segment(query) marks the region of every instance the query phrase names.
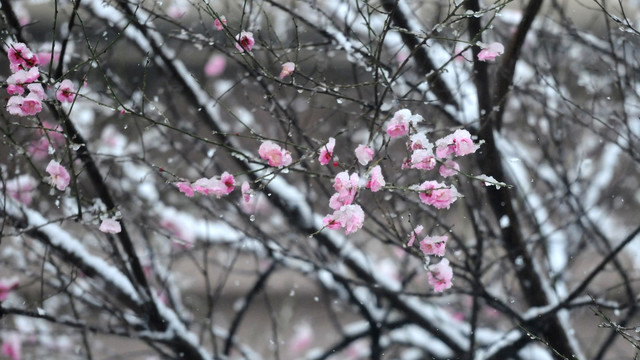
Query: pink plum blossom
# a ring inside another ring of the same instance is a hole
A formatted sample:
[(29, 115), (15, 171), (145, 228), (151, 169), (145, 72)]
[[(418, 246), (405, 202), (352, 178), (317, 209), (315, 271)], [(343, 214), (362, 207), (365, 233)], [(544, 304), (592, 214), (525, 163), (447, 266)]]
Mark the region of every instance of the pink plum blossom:
[(73, 82), (71, 80), (65, 79), (60, 84), (57, 90), (56, 94), (56, 98), (61, 102), (65, 102), (72, 103), (75, 98), (75, 91)]
[(193, 197), (194, 195), (194, 190), (192, 186), (189, 182), (183, 181), (181, 182), (176, 183), (176, 186), (180, 192), (184, 193), (187, 197)]
[(349, 175), (347, 171), (340, 172), (342, 173), (337, 174), (334, 180), (334, 189), (338, 192), (330, 198), (330, 207), (335, 210), (339, 209), (345, 205), (349, 205), (353, 202), (358, 189), (358, 184), (360, 180), (358, 174), (356, 173)]
[(422, 116), (418, 115), (412, 115), (409, 109), (402, 109), (396, 112), (388, 124), (386, 132), (392, 138), (402, 136), (408, 134), (409, 128), (410, 123), (415, 124), (423, 120)]
[(207, 195), (212, 194), (219, 198), (222, 196), (230, 194), (234, 190), (235, 186), (235, 181), (234, 176), (225, 171), (220, 177), (221, 178), (213, 177), (208, 179), (206, 178), (202, 178), (195, 181), (192, 185), (194, 191)]
[[(26, 205), (28, 205), (32, 202), (33, 198), (33, 192), (37, 189), (38, 181), (30, 175), (24, 174), (12, 179), (6, 181), (6, 190), (7, 194), (12, 198), (17, 200)], [(2, 189), (2, 183), (0, 183), (0, 189)], [(0, 284), (0, 292), (2, 288)]]
[(446, 243), (448, 240), (448, 236), (436, 236), (432, 237), (427, 235), (420, 243), (420, 248), (422, 252), (426, 255), (444, 256)]
[(420, 234), (423, 230), (423, 226), (421, 225), (419, 225), (415, 227), (415, 228), (410, 234), (410, 238), (407, 244), (409, 247), (413, 246), (416, 236), (420, 235)]
[(462, 156), (473, 153), (480, 147), (474, 144), (471, 138), (471, 134), (466, 130), (462, 129), (458, 129), (453, 133), (442, 138), (436, 141), (436, 155), (440, 158), (445, 158), (451, 154), (455, 154), (457, 156)]
[(241, 52), (251, 52), (253, 47), (255, 43), (252, 32), (248, 32), (242, 31), (241, 33), (237, 35), (235, 39), (236, 39), (235, 47)]
[(67, 170), (55, 160), (51, 160), (46, 168), (46, 172), (50, 174), (49, 183), (54, 186), (60, 191), (64, 191), (69, 184), (70, 180), (70, 176)]
[(452, 286), (452, 282), (453, 272), (448, 260), (446, 258), (441, 260), (438, 264), (433, 265), (429, 265), (428, 269), (429, 271), (427, 274), (429, 284), (433, 286), (435, 292), (441, 292), (448, 289)]
[(7, 83), (10, 84), (23, 85), (32, 83), (38, 79), (40, 75), (38, 67), (34, 67), (27, 70), (19, 70), (11, 75), (7, 80)]
[(10, 84), (7, 87), (7, 91), (9, 95), (23, 95), (25, 90), (23, 86), (22, 85)]
[(20, 360), (22, 357), (22, 341), (21, 337), (18, 333), (12, 332), (3, 339), (2, 348), (2, 354), (8, 356), (12, 360)]
[(46, 96), (44, 89), (40, 83), (33, 83), (28, 85), (27, 86), (27, 87), (30, 92), (30, 94), (34, 94), (40, 101), (45, 100)]
[(215, 77), (221, 75), (224, 71), (226, 67), (226, 58), (221, 55), (212, 55), (208, 60), (205, 66), (204, 71), (206, 76), (211, 77)]
[(45, 137), (40, 138), (40, 139), (32, 141), (29, 145), (27, 150), (29, 154), (34, 160), (38, 161), (43, 160), (49, 156), (49, 152), (50, 140)]
[(483, 48), (478, 54), (478, 60), (483, 61), (494, 61), (496, 57), (500, 56), (504, 51), (504, 47), (501, 43), (493, 42), (493, 43), (483, 46)]
[(36, 93), (31, 93), (24, 98), (20, 107), (22, 111), (23, 116), (34, 115), (38, 114), (42, 110), (42, 106), (41, 101), (39, 97)]
[(372, 169), (371, 174), (371, 178), (367, 183), (365, 188), (369, 188), (372, 192), (376, 192), (386, 185), (386, 183), (383, 176), (381, 172), (381, 168), (378, 164)]
[(365, 145), (361, 144), (355, 149), (355, 154), (357, 158), (359, 163), (364, 166), (365, 166), (373, 159), (374, 153), (373, 149)]
[(20, 70), (27, 70), (32, 68), (39, 64), (38, 57), (23, 43), (10, 43), (7, 50), (8, 56), (10, 63), (10, 68), (12, 72), (16, 72)]
[(0, 301), (5, 301), (7, 298), (10, 292), (18, 288), (19, 284), (19, 283), (18, 279), (14, 278), (10, 279), (6, 279), (2, 278), (4, 279), (0, 279)]
[[(42, 51), (37, 53), (38, 60), (41, 65), (45, 66), (49, 64), (51, 62), (52, 54), (50, 51)], [(60, 54), (56, 51), (53, 55), (53, 60), (58, 62)]]
[(116, 234), (116, 233), (120, 233), (122, 231), (121, 224), (116, 220), (111, 218), (107, 218), (103, 220), (102, 221), (99, 227), (99, 230), (105, 233)]
[(287, 76), (291, 75), (294, 72), (295, 68), (295, 64), (292, 62), (287, 62), (283, 64), (282, 65), (282, 69), (280, 73), (279, 78), (282, 79)]
[(453, 185), (446, 186), (448, 185), (434, 181), (426, 181), (420, 185), (418, 189), (422, 191), (419, 195), (419, 197), (423, 203), (434, 206), (435, 208), (440, 209), (449, 208), (451, 204), (457, 200), (457, 198), (461, 196)]
[(246, 181), (242, 183), (241, 188), (242, 198), (243, 196), (243, 201), (247, 204), (251, 202), (251, 199), (254, 195), (254, 191), (250, 188), (250, 184)]
[(444, 164), (440, 166), (439, 171), (440, 175), (446, 178), (447, 177), (456, 175), (459, 172), (460, 168), (459, 164), (452, 160), (447, 160)]
[(423, 149), (431, 150), (432, 152), (433, 146), (434, 145), (430, 143), (425, 134), (425, 133), (421, 132), (410, 136), (410, 142), (409, 149), (412, 151)]
[(335, 139), (332, 137), (330, 137), (328, 143), (321, 148), (319, 158), (318, 157), (319, 162), (323, 165), (327, 165), (331, 160), (333, 156), (333, 152), (335, 145)]
[(214, 25), (217, 30), (220, 31), (224, 29), (224, 25), (228, 24), (225, 16), (221, 16), (218, 20), (217, 17), (214, 21)]
[(281, 167), (290, 165), (292, 161), (291, 157), (290, 152), (283, 149), (278, 145), (268, 140), (261, 144), (258, 151), (259, 156), (263, 159), (268, 160), (270, 166)]
[(349, 234), (358, 230), (363, 226), (364, 218), (364, 213), (360, 205), (343, 205), (340, 209), (335, 211), (332, 215), (328, 216), (323, 219), (324, 224), (331, 229), (339, 228), (335, 225), (339, 223), (339, 227), (345, 228), (345, 234)]
[(431, 170), (435, 168), (436, 164), (436, 160), (434, 156), (433, 152), (430, 148), (428, 149), (419, 149), (414, 151), (411, 157), (411, 168), (418, 169), (427, 170)]
[(289, 354), (294, 357), (299, 357), (304, 351), (308, 349), (313, 342), (314, 338), (313, 329), (308, 323), (302, 323), (295, 327), (293, 336), (289, 343)]

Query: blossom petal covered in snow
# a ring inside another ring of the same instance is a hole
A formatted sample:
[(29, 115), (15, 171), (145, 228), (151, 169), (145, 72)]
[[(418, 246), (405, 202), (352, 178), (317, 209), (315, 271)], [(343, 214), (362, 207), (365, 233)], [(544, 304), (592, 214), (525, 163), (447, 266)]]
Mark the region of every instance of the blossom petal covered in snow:
[(102, 221), (99, 227), (99, 230), (105, 233), (109, 233), (113, 234), (120, 233), (122, 229), (121, 230), (121, 226), (119, 222), (113, 219), (109, 218), (107, 218)]
[(434, 181), (426, 181), (417, 188), (422, 191), (419, 195), (420, 198), (423, 203), (431, 205), (439, 209), (449, 208), (451, 204), (457, 200), (457, 198), (461, 196), (453, 185), (448, 185)]
[(467, 130), (459, 129), (453, 133), (442, 138), (436, 141), (436, 156), (440, 158), (445, 158), (453, 153), (457, 156), (464, 156), (475, 152), (480, 147), (474, 144), (470, 134)]
[(355, 154), (357, 158), (359, 163), (364, 166), (365, 166), (373, 159), (374, 153), (373, 149), (365, 145), (361, 144), (355, 149)]
[(420, 248), (422, 252), (426, 255), (444, 256), (446, 243), (448, 240), (448, 236), (436, 236), (432, 237), (427, 235), (420, 243)]
[(358, 230), (363, 226), (364, 218), (364, 213), (360, 205), (343, 205), (340, 209), (335, 211), (332, 215), (325, 217), (323, 220), (324, 225), (331, 229), (335, 229), (339, 227), (345, 228), (345, 234), (349, 234)]
[(70, 180), (70, 176), (67, 170), (55, 160), (51, 160), (46, 168), (46, 172), (50, 174), (49, 183), (54, 186), (60, 191), (64, 191), (69, 184)]
[(267, 140), (260, 145), (258, 152), (259, 156), (263, 159), (268, 160), (270, 166), (280, 167), (287, 166), (291, 164), (292, 160), (290, 153), (271, 141)]
[(483, 61), (494, 61), (496, 57), (500, 56), (504, 51), (504, 46), (500, 43), (494, 42), (485, 46), (484, 46), (482, 50), (478, 53), (478, 60)]
[(292, 62), (287, 62), (283, 64), (282, 63), (282, 68), (280, 74), (279, 73), (279, 78), (282, 79), (287, 76), (291, 75), (294, 72), (295, 68), (295, 64)]
[(438, 264), (432, 265), (428, 267), (429, 272), (427, 273), (428, 279), (429, 284), (433, 286), (435, 292), (441, 292), (448, 289), (452, 286), (452, 282), (453, 272), (448, 260), (446, 258), (441, 260)]
[(56, 98), (61, 102), (65, 102), (72, 103), (75, 98), (75, 91), (73, 82), (71, 80), (65, 79), (60, 84), (57, 89)]
[(371, 177), (369, 181), (367, 182), (366, 187), (370, 189), (372, 192), (376, 192), (386, 185), (386, 183), (382, 174), (380, 165), (376, 165), (372, 170), (371, 173)]

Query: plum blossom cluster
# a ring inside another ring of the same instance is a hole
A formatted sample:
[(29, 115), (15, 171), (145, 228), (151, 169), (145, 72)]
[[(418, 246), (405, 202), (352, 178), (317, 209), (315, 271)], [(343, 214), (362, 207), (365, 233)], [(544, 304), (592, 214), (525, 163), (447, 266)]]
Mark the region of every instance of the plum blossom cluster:
[[(444, 258), (438, 263), (433, 265), (429, 265), (427, 275), (429, 284), (433, 287), (435, 292), (441, 292), (452, 287), (452, 282), (453, 272), (448, 260)], [(445, 236), (426, 236), (417, 244), (420, 250), (425, 257), (430, 256), (444, 257), (445, 253), (446, 244), (448, 240), (448, 236), (444, 235)], [(417, 236), (421, 234), (423, 230), (423, 226), (419, 224), (409, 235), (409, 240), (407, 244), (408, 247), (413, 247)]]
[(235, 189), (235, 179), (233, 175), (225, 172), (219, 177), (201, 178), (192, 183), (186, 181), (178, 182), (176, 185), (179, 191), (183, 193), (188, 197), (193, 197), (196, 192), (205, 195), (213, 194), (218, 198), (228, 195)]
[[(10, 43), (7, 50), (11, 70), (13, 74), (7, 79), (8, 86), (7, 91), (11, 96), (7, 103), (7, 110), (10, 114), (23, 117), (38, 114), (42, 109), (42, 102), (46, 97), (44, 89), (40, 83), (35, 83), (40, 76), (38, 65), (39, 61), (38, 56), (31, 51), (24, 43)], [(27, 95), (24, 94), (28, 91)]]
[(292, 162), (292, 158), (290, 152), (281, 148), (280, 146), (271, 141), (267, 140), (262, 143), (258, 150), (258, 153), (261, 158), (268, 161), (269, 165), (275, 167), (282, 167), (289, 166)]

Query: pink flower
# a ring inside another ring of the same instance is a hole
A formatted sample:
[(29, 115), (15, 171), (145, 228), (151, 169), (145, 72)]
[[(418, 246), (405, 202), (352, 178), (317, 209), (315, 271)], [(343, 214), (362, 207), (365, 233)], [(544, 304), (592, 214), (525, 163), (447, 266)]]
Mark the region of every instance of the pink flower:
[(30, 94), (34, 94), (40, 101), (44, 100), (46, 98), (46, 94), (41, 84), (39, 83), (34, 83), (27, 85), (27, 87), (30, 92)]
[(223, 173), (220, 178), (220, 180), (224, 186), (223, 192), (224, 196), (229, 194), (234, 190), (235, 186), (235, 179), (233, 175), (228, 173), (229, 172), (223, 172)]
[(448, 240), (448, 236), (436, 236), (432, 237), (427, 235), (420, 243), (420, 248), (422, 252), (426, 255), (444, 256), (446, 243)]
[(428, 279), (429, 284), (433, 286), (435, 292), (441, 292), (448, 289), (452, 286), (452, 281), (453, 273), (452, 269), (449, 264), (449, 262), (446, 258), (441, 260), (438, 264), (432, 265), (428, 267), (429, 272), (427, 273)]
[(236, 39), (235, 47), (241, 52), (251, 52), (253, 47), (255, 43), (252, 32), (248, 32), (242, 31), (241, 33), (237, 35), (235, 39)]
[[(28, 205), (32, 202), (33, 196), (33, 192), (37, 189), (38, 181), (28, 174), (24, 174), (12, 179), (6, 181), (6, 191), (9, 196), (17, 200), (26, 205)], [(2, 300), (1, 297), (2, 286), (0, 284), (0, 300)], [(0, 189), (2, 189), (2, 183), (0, 183)]]
[(478, 54), (478, 60), (483, 61), (494, 61), (496, 57), (501, 55), (504, 51), (504, 47), (501, 43), (496, 42), (483, 46), (483, 48)]
[(56, 98), (61, 102), (65, 102), (72, 103), (75, 97), (75, 91), (73, 83), (70, 80), (66, 79), (60, 83), (56, 93)]
[(23, 111), (22, 109), (22, 105), (24, 101), (24, 97), (15, 95), (9, 98), (6, 109), (10, 114), (15, 115), (22, 116), (26, 116)]
[(215, 177), (209, 178), (202, 178), (195, 181), (192, 186), (194, 191), (201, 193), (205, 195), (214, 194), (218, 199), (222, 196), (230, 194), (234, 190), (235, 186), (235, 179), (230, 173), (224, 172), (219, 179)]
[(206, 76), (210, 77), (214, 77), (218, 76), (223, 73), (226, 67), (226, 58), (221, 55), (212, 55), (209, 59), (205, 65), (204, 71)]
[(307, 323), (302, 323), (295, 327), (295, 332), (292, 338), (289, 343), (289, 352), (291, 356), (296, 357), (302, 354), (312, 343), (314, 339), (313, 334), (313, 328)]
[(324, 146), (321, 149), (320, 154), (318, 159), (319, 161), (322, 165), (326, 165), (329, 163), (333, 156), (333, 152), (335, 144), (335, 139), (332, 137), (330, 137), (328, 143)]
[(70, 180), (70, 176), (66, 169), (55, 160), (51, 160), (46, 168), (46, 172), (50, 174), (49, 183), (54, 186), (60, 191), (64, 191), (69, 184)]
[(292, 62), (287, 62), (283, 64), (282, 63), (282, 68), (279, 78), (282, 79), (285, 77), (290, 75), (294, 72), (295, 68), (295, 64)]
[(8, 84), (12, 84), (23, 85), (32, 83), (38, 79), (40, 75), (38, 67), (34, 67), (27, 70), (19, 70), (6, 79)]
[(387, 130), (386, 131), (389, 136), (393, 138), (401, 136), (408, 134), (409, 130), (409, 123), (416, 124), (424, 119), (419, 115), (412, 115), (408, 109), (403, 109), (396, 112), (392, 118), (387, 126)]
[(11, 279), (0, 279), (0, 301), (5, 301), (7, 298), (10, 292), (18, 288), (19, 284), (19, 281), (15, 278)]
[(410, 247), (414, 245), (413, 244), (415, 240), (416, 236), (417, 236), (423, 231), (423, 227), (422, 225), (418, 225), (410, 234), (410, 238), (407, 245), (408, 246)]
[(185, 16), (187, 13), (189, 9), (189, 4), (187, 1), (183, 0), (177, 0), (167, 9), (167, 13), (171, 18), (175, 19), (179, 19)]
[(193, 197), (194, 195), (194, 190), (189, 182), (184, 181), (182, 182), (175, 183), (179, 191), (183, 193), (188, 197)]
[(330, 198), (330, 207), (335, 210), (339, 209), (345, 205), (350, 205), (354, 199), (358, 189), (359, 177), (356, 173), (349, 175), (347, 171), (337, 174), (334, 180), (334, 189), (338, 192)]
[(364, 218), (364, 213), (362, 209), (359, 205), (343, 205), (340, 209), (335, 211), (331, 216), (327, 216), (323, 221), (328, 228), (335, 229), (335, 223), (339, 224), (340, 227), (345, 228), (345, 234), (349, 234), (358, 230), (363, 226)]
[(431, 170), (435, 168), (436, 162), (432, 149), (419, 149), (414, 151), (411, 157), (411, 168), (418, 169), (427, 170)]
[(221, 16), (220, 19), (217, 19), (217, 17), (214, 21), (214, 25), (217, 30), (220, 31), (224, 29), (224, 25), (228, 24), (225, 16)]
[[(44, 66), (48, 65), (51, 61), (52, 55), (52, 53), (48, 51), (41, 51), (43, 52), (38, 52), (37, 55), (39, 63), (43, 65)], [(53, 56), (53, 61), (58, 61), (59, 59), (60, 54), (56, 51)]]
[(460, 168), (459, 164), (455, 162), (452, 160), (447, 160), (444, 164), (440, 166), (439, 171), (440, 175), (446, 178), (447, 177), (452, 176), (457, 174)]
[(339, 229), (341, 227), (340, 223), (336, 220), (334, 219), (333, 214), (331, 215), (326, 215), (323, 219), (323, 226), (327, 227), (327, 228), (335, 230), (335, 229)]
[(10, 63), (10, 68), (12, 72), (16, 72), (20, 70), (27, 70), (39, 64), (38, 57), (23, 43), (10, 43), (8, 49), (8, 56)]
[(442, 138), (436, 141), (436, 155), (440, 158), (446, 158), (449, 154), (454, 154), (457, 156), (462, 156), (473, 153), (480, 147), (474, 144), (471, 138), (471, 134), (466, 130), (462, 129), (458, 129), (453, 133)]
[(381, 168), (378, 164), (372, 169), (371, 174), (371, 178), (367, 183), (365, 188), (369, 188), (372, 192), (376, 192), (386, 185), (386, 183), (381, 172)]
[(16, 333), (11, 333), (4, 338), (2, 345), (2, 354), (6, 355), (12, 360), (20, 360), (22, 355), (22, 348), (21, 346), (22, 340), (20, 335)]
[(426, 181), (420, 185), (418, 189), (424, 191), (419, 194), (419, 197), (423, 203), (433, 206), (438, 209), (449, 208), (452, 203), (455, 202), (460, 195), (454, 185), (449, 186), (435, 181)]
[(374, 155), (374, 151), (369, 147), (365, 145), (361, 144), (355, 149), (355, 154), (358, 160), (358, 161), (361, 165), (365, 166), (372, 160)]
[(263, 159), (268, 160), (270, 166), (281, 167), (291, 165), (292, 159), (289, 151), (283, 150), (280, 146), (276, 144), (271, 141), (267, 140), (260, 145), (258, 152), (259, 156)]
[(433, 143), (432, 145), (426, 137), (426, 135), (422, 132), (414, 134), (410, 138), (410, 143), (409, 148), (412, 152), (413, 151), (421, 149), (425, 149), (429, 150), (429, 149), (433, 150)]
[(246, 181), (242, 183), (241, 188), (242, 198), (243, 196), (243, 201), (247, 204), (251, 202), (251, 199), (254, 195), (254, 191), (250, 188), (250, 184)]
[(39, 97), (36, 93), (31, 93), (24, 98), (20, 107), (22, 111), (23, 116), (34, 115), (38, 114), (42, 110), (42, 106), (41, 101)]
[(99, 230), (105, 233), (116, 234), (116, 233), (120, 233), (122, 231), (120, 223), (114, 219), (108, 218), (107, 218), (103, 220), (102, 221), (99, 227)]
[(38, 161), (43, 160), (49, 156), (49, 152), (48, 154), (50, 144), (49, 140), (45, 137), (40, 138), (40, 139), (32, 141), (29, 146), (27, 150), (30, 156), (32, 156), (34, 160)]
[(10, 84), (7, 87), (7, 91), (9, 95), (22, 95), (24, 92), (25, 91), (23, 86), (22, 85)]

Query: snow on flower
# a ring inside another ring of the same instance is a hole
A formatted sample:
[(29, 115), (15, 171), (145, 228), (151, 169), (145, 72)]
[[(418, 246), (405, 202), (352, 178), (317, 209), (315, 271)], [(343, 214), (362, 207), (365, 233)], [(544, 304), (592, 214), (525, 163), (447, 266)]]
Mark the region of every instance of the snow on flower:
[(440, 175), (446, 178), (447, 177), (451, 176), (456, 175), (460, 168), (459, 164), (454, 161), (450, 160), (447, 160), (444, 164), (440, 166), (439, 171)]
[(367, 183), (365, 188), (369, 188), (372, 192), (376, 192), (386, 185), (386, 183), (383, 176), (381, 172), (381, 168), (378, 164), (372, 169), (371, 174), (371, 178)]
[(214, 25), (217, 30), (220, 31), (224, 29), (224, 25), (228, 24), (225, 16), (221, 16), (218, 20), (217, 17), (214, 21)]
[(365, 145), (361, 144), (355, 149), (355, 154), (357, 158), (359, 163), (364, 166), (365, 166), (373, 159), (374, 153), (373, 149)]
[(479, 44), (483, 48), (478, 54), (478, 60), (483, 61), (494, 61), (496, 57), (500, 56), (504, 51), (504, 46), (500, 43), (494, 42), (487, 45)]
[(347, 171), (340, 172), (342, 173), (337, 174), (334, 180), (334, 189), (338, 192), (330, 198), (330, 207), (335, 210), (339, 209), (345, 205), (350, 205), (354, 199), (358, 189), (358, 184), (360, 180), (358, 174), (356, 173), (349, 175)]
[(422, 252), (426, 255), (444, 256), (446, 243), (448, 240), (448, 236), (436, 236), (432, 237), (427, 235), (420, 243), (420, 248)]
[(409, 120), (411, 116), (411, 112), (407, 109), (403, 109), (396, 112), (392, 118), (387, 126), (387, 130), (386, 131), (389, 136), (393, 138), (401, 136), (408, 134), (409, 128)]
[(116, 233), (120, 233), (122, 229), (120, 224), (117, 220), (109, 218), (103, 219), (99, 227), (99, 230), (105, 233), (116, 234)]
[(44, 100), (46, 98), (46, 94), (41, 84), (37, 83), (33, 83), (33, 84), (26, 85), (30, 92), (30, 94), (34, 94), (40, 101)]
[(70, 176), (67, 170), (55, 160), (51, 160), (46, 168), (46, 172), (50, 174), (49, 183), (54, 186), (60, 191), (64, 191), (69, 184), (70, 180)]
[(283, 64), (282, 65), (282, 69), (280, 73), (279, 78), (282, 79), (287, 76), (291, 75), (294, 72), (295, 68), (295, 64), (292, 62), (287, 62)]
[(17, 278), (13, 278), (9, 279), (2, 278), (1, 280), (0, 278), (0, 301), (5, 301), (7, 298), (10, 292), (18, 288), (19, 284), (19, 282)]
[(65, 79), (60, 84), (57, 89), (56, 98), (61, 102), (65, 102), (72, 103), (75, 98), (75, 91), (73, 82), (71, 80)]
[(27, 70), (32, 68), (39, 64), (39, 60), (37, 56), (23, 43), (10, 43), (7, 50), (8, 56), (10, 63), (10, 68), (12, 72), (16, 72), (20, 70)]
[(433, 150), (433, 146), (426, 137), (425, 133), (421, 132), (413, 135), (411, 135), (409, 148), (412, 152), (413, 151), (421, 149)]
[(253, 47), (255, 43), (252, 32), (248, 32), (242, 31), (241, 33), (237, 35), (235, 39), (236, 39), (235, 47), (241, 52), (251, 52)]
[(14, 73), (7, 79), (7, 83), (11, 85), (17, 85), (19, 86), (32, 83), (38, 79), (40, 75), (38, 67), (34, 67), (27, 70), (20, 70)]
[(206, 76), (211, 77), (215, 77), (221, 75), (224, 71), (226, 67), (226, 58), (221, 55), (212, 55), (208, 60), (205, 66), (204, 71)]
[(7, 356), (12, 360), (20, 360), (22, 357), (22, 341), (21, 337), (18, 333), (12, 332), (4, 338), (1, 349), (2, 349), (2, 354)]
[(193, 197), (194, 195), (194, 190), (192, 186), (189, 182), (183, 181), (181, 182), (176, 183), (176, 186), (180, 192), (184, 193), (187, 197)]
[[(30, 175), (25, 174), (12, 179), (6, 181), (6, 189), (7, 195), (17, 200), (26, 205), (29, 205), (32, 201), (33, 197), (33, 193), (36, 189), (38, 184), (37, 180)], [(0, 183), (0, 189), (2, 189), (2, 183)], [(2, 287), (0, 286), (0, 292)]]
[(420, 235), (420, 234), (423, 230), (423, 226), (421, 225), (419, 225), (415, 227), (415, 228), (410, 234), (410, 238), (407, 244), (409, 247), (413, 246), (416, 236)]
[(243, 196), (243, 201), (247, 204), (251, 202), (251, 199), (254, 195), (254, 191), (250, 188), (250, 184), (246, 181), (242, 183), (241, 188), (242, 198)]
[(411, 168), (418, 169), (427, 170), (431, 170), (435, 168), (436, 164), (436, 160), (433, 153), (432, 148), (426, 149), (420, 149), (416, 150), (412, 153), (411, 160)]
[(225, 171), (219, 178), (215, 177), (209, 178), (202, 178), (195, 181), (192, 185), (193, 190), (200, 193), (204, 195), (214, 194), (218, 199), (222, 196), (230, 194), (234, 190), (235, 186), (235, 181), (234, 176)]
[(453, 133), (442, 138), (436, 141), (436, 155), (440, 158), (445, 158), (451, 154), (455, 154), (457, 156), (462, 156), (473, 153), (480, 147), (474, 144), (471, 138), (471, 134), (466, 130), (462, 129), (458, 129)]
[(281, 167), (290, 165), (292, 161), (291, 157), (290, 152), (283, 149), (278, 145), (268, 140), (263, 142), (259, 148), (258, 153), (261, 158), (268, 161), (270, 166)]
[(327, 165), (329, 163), (333, 156), (333, 152), (335, 145), (335, 139), (332, 137), (330, 137), (328, 143), (321, 148), (319, 158), (318, 157), (319, 162), (323, 165)]
[(364, 213), (360, 205), (344, 205), (338, 210), (337, 210), (331, 215), (326, 216), (323, 220), (324, 225), (332, 229), (336, 229), (340, 227), (345, 228), (345, 234), (349, 234), (358, 230), (363, 226), (364, 218)]
[(453, 185), (448, 185), (434, 181), (426, 181), (417, 188), (422, 191), (420, 192), (419, 197), (423, 203), (433, 206), (438, 209), (442, 209), (444, 208), (449, 209), (450, 205), (457, 200), (457, 198), (461, 196)]
[(446, 258), (441, 260), (438, 264), (433, 265), (429, 265), (428, 269), (429, 271), (427, 274), (429, 284), (433, 286), (435, 292), (441, 292), (452, 287), (452, 282), (453, 272), (448, 260)]

